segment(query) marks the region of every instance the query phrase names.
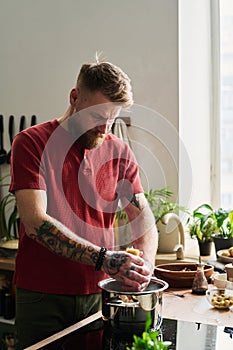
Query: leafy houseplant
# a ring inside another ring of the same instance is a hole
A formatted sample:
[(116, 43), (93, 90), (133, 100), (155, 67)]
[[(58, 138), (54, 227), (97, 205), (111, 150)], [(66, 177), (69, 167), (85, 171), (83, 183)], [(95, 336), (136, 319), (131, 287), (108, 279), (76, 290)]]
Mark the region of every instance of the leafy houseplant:
[(222, 213), (222, 208), (220, 212), (219, 214), (219, 211), (215, 213), (218, 224), (219, 230), (216, 234), (216, 236), (222, 237), (225, 238), (233, 238), (233, 210), (231, 211), (223, 211), (223, 216)]
[(195, 238), (198, 240), (199, 246), (203, 243), (212, 242), (216, 236), (227, 237), (233, 237), (233, 212), (230, 212), (221, 208), (215, 210), (208, 204), (202, 204), (195, 209), (189, 216), (187, 223), (188, 225), (191, 238)]
[(145, 193), (145, 197), (147, 198), (148, 202), (153, 213), (156, 221), (156, 223), (161, 220), (162, 220), (165, 215), (172, 212), (185, 211), (186, 211), (186, 208), (178, 205), (179, 204), (170, 201), (169, 199), (172, 197), (173, 193), (166, 187), (161, 189), (155, 190), (148, 190), (150, 191)]
[(152, 322), (150, 313), (148, 313), (147, 319), (146, 321), (145, 330), (142, 335), (141, 337), (140, 337), (136, 335), (133, 336), (134, 341), (131, 348), (127, 347), (127, 350), (167, 350), (168, 346), (158, 339), (159, 331), (154, 331), (150, 330), (150, 327)]
[[(6, 241), (13, 239), (18, 239), (18, 211), (16, 206), (14, 194), (8, 193), (2, 196), (1, 195), (0, 206), (0, 238)], [(0, 187), (2, 188), (8, 186), (10, 185), (4, 181), (10, 176), (8, 175), (5, 176), (1, 178), (0, 179)]]
[(221, 226), (217, 232), (213, 235), (213, 239), (215, 247), (216, 253), (216, 255), (219, 250), (227, 249), (233, 246), (233, 210), (232, 210), (228, 212), (226, 210), (226, 217), (222, 222)]
[[(150, 189), (148, 192), (145, 192), (145, 197), (146, 197), (155, 219), (155, 223), (156, 223), (159, 231), (161, 232), (166, 223), (162, 223), (163, 218), (165, 218), (167, 214), (178, 212), (179, 210), (186, 211), (186, 209), (171, 201), (170, 200), (173, 193), (167, 188), (158, 189), (154, 190)], [(123, 236), (127, 237), (129, 235), (128, 228), (128, 219), (127, 215), (123, 209), (117, 212), (115, 217), (116, 221), (116, 227), (119, 226), (123, 229)], [(162, 246), (161, 238), (162, 236), (160, 232), (159, 239), (159, 251)], [(127, 242), (131, 242), (129, 238), (126, 238)], [(180, 228), (181, 224), (179, 221), (178, 225)], [(177, 221), (179, 216), (176, 215)], [(125, 247), (125, 243), (121, 246)], [(123, 239), (125, 238), (120, 238)], [(183, 243), (184, 246), (184, 242)]]
[[(144, 193), (147, 200), (155, 218), (156, 223), (162, 219), (167, 213), (176, 212), (180, 210), (182, 211), (186, 211), (186, 209), (185, 208), (180, 206), (176, 203), (169, 201), (169, 199), (172, 195), (173, 194), (167, 187), (165, 188), (154, 190), (150, 189), (149, 192)], [(116, 219), (119, 220), (127, 220), (127, 216), (124, 210), (121, 210), (116, 213)]]
[(187, 222), (189, 226), (189, 230), (191, 238), (196, 238), (198, 241), (203, 242), (212, 242), (213, 240), (212, 235), (216, 232), (217, 228), (217, 223), (215, 215), (213, 210), (211, 206), (207, 204), (203, 204), (203, 205), (198, 206), (192, 213), (189, 217)]

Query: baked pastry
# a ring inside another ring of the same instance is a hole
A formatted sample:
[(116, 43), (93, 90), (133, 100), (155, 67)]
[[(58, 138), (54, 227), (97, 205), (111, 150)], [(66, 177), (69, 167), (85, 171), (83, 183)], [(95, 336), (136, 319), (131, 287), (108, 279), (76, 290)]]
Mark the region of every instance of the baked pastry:
[(140, 255), (140, 251), (139, 250), (132, 247), (130, 247), (126, 249), (126, 253), (127, 252), (134, 255), (139, 256)]

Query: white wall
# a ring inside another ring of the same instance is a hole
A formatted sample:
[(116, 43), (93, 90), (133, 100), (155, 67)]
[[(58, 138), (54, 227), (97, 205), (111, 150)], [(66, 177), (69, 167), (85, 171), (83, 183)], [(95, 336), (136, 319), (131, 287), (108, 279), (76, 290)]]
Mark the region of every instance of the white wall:
[[(133, 122), (138, 126), (130, 129), (131, 137), (140, 143), (138, 154), (140, 165), (146, 174), (148, 188), (158, 188), (168, 184), (175, 193), (177, 191), (178, 175), (178, 141), (176, 137), (173, 141), (173, 152), (156, 140), (157, 126), (158, 119), (155, 110), (162, 116), (159, 123), (165, 123), (163, 117), (178, 129), (178, 6), (176, 0), (121, 0), (117, 1), (109, 0), (42, 0), (38, 1), (26, 0), (0, 0), (0, 45), (1, 49), (0, 68), (0, 112), (6, 119), (11, 113), (19, 118), (23, 113), (28, 118), (33, 114), (37, 115), (40, 122), (62, 115), (67, 106), (69, 91), (75, 83), (76, 77), (81, 64), (87, 61), (92, 61), (96, 51), (103, 51), (103, 57), (123, 68), (132, 79), (135, 103), (144, 106), (150, 110), (138, 108), (142, 113), (133, 115)], [(7, 124), (5, 122), (5, 144), (8, 148)], [(143, 156), (142, 143), (151, 151), (146, 150), (148, 157)]]
[[(11, 113), (18, 118), (24, 113), (28, 119), (33, 113), (37, 115), (40, 122), (62, 115), (67, 106), (69, 92), (75, 83), (76, 77), (81, 64), (86, 61), (92, 61), (96, 51), (103, 51), (103, 57), (123, 68), (132, 79), (136, 105), (131, 113), (133, 126), (129, 130), (135, 152), (142, 170), (144, 184), (146, 188), (160, 188), (168, 184), (177, 197), (178, 188), (180, 184), (180, 203), (192, 207), (210, 199), (210, 154), (209, 143), (210, 115), (210, 16), (210, 0), (121, 0), (117, 1), (109, 0), (42, 0), (38, 1), (26, 0), (0, 0), (0, 45), (1, 49), (0, 66), (0, 113), (7, 119)], [(5, 148), (9, 148), (6, 121), (5, 126)]]

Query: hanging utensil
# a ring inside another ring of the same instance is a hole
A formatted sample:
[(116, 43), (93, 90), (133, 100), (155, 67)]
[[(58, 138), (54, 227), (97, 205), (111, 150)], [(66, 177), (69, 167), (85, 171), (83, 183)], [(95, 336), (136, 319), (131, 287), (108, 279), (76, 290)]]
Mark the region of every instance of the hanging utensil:
[(32, 115), (31, 118), (31, 126), (33, 126), (37, 124), (37, 120), (36, 115)]
[[(9, 134), (10, 143), (11, 147), (13, 142), (14, 124), (14, 117), (12, 114), (9, 118), (9, 126), (8, 130)], [(11, 148), (10, 150), (7, 154), (7, 163), (10, 164), (11, 152)]]
[(22, 117), (21, 115), (20, 122), (19, 131), (23, 131), (25, 128), (25, 123), (26, 119), (24, 115)]
[(4, 148), (3, 143), (4, 145), (3, 136), (4, 130), (3, 119), (3, 115), (0, 115), (0, 164), (1, 164), (5, 163), (7, 154), (6, 150)]

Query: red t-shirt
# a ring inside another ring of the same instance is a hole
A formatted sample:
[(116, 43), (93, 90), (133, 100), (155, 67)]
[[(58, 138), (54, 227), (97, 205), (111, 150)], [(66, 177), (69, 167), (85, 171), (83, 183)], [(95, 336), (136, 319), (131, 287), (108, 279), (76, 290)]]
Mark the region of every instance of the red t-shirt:
[[(31, 127), (18, 134), (13, 141), (11, 164), (11, 179), (10, 192), (22, 189), (38, 189), (46, 191), (47, 197), (47, 213), (62, 223), (75, 233), (99, 246), (103, 246), (114, 250), (113, 221), (119, 198), (123, 196), (130, 197), (134, 193), (138, 193), (143, 191), (140, 183), (137, 165), (133, 154), (128, 146), (112, 134), (108, 135), (101, 146), (91, 150), (83, 150), (66, 130), (56, 120)], [(19, 248), (16, 259), (16, 268), (14, 278), (16, 286), (26, 289), (50, 293), (65, 294), (87, 294), (100, 292), (97, 282), (107, 277), (103, 272), (96, 272), (93, 266), (81, 264), (55, 254), (28, 237), (25, 233), (24, 227), (21, 223), (20, 230)]]

